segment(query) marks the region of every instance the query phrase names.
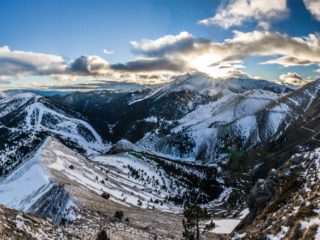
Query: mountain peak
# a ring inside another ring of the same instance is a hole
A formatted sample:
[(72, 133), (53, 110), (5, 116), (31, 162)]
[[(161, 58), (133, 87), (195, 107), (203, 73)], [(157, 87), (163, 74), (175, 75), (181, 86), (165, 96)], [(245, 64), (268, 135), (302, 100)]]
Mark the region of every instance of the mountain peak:
[(206, 74), (198, 72), (194, 72), (196, 73), (187, 74), (175, 77), (172, 82), (168, 83), (164, 88), (167, 92), (177, 92), (185, 90), (188, 90), (200, 92), (211, 92), (216, 93), (225, 90), (236, 92), (244, 92), (250, 90), (259, 89), (266, 90), (277, 93), (286, 93), (292, 91), (291, 89), (285, 86), (272, 82), (266, 80), (249, 78), (241, 78), (235, 77), (223, 79), (217, 79), (213, 78)]
[(2, 93), (2, 99), (8, 99), (6, 100), (13, 99), (27, 99), (36, 98), (40, 98), (41, 96), (34, 93), (28, 92), (12, 91), (8, 92)]

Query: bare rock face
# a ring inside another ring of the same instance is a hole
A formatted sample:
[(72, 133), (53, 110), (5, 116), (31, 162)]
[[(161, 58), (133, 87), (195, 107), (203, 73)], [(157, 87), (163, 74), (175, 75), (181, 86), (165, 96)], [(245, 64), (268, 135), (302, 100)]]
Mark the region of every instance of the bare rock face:
[(43, 195), (30, 207), (28, 211), (44, 217), (49, 217), (53, 219), (54, 224), (60, 224), (62, 220), (67, 214), (68, 209), (67, 208), (68, 202), (70, 201), (70, 197), (67, 191), (64, 186), (65, 185), (56, 184), (58, 185), (53, 185), (51, 189)]

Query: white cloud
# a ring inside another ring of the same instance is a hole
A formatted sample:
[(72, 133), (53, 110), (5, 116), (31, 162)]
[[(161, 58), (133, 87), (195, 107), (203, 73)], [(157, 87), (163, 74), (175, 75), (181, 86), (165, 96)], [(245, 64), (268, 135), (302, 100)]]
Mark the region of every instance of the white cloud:
[(262, 22), (258, 22), (258, 26), (262, 28), (263, 29), (267, 30), (271, 28), (269, 27), (271, 27), (269, 22), (265, 21), (260, 21)]
[(294, 72), (287, 72), (289, 73), (280, 75), (280, 81), (278, 81), (284, 85), (291, 86), (301, 86), (305, 84), (310, 82), (311, 80), (304, 79), (298, 74)]
[(115, 54), (114, 53), (114, 51), (110, 50), (112, 51), (105, 49), (103, 49), (103, 53), (107, 55)]
[(320, 21), (320, 0), (303, 0), (306, 7), (314, 17), (317, 21)]
[[(27, 77), (35, 78), (41, 76), (42, 76), (38, 83), (42, 86), (41, 79), (45, 82), (49, 80), (45, 76), (48, 76), (55, 80), (62, 82), (67, 82), (74, 81), (88, 77), (95, 79), (99, 77), (113, 77), (114, 79), (123, 80), (125, 77), (124, 72), (133, 73), (128, 75), (131, 81), (151, 83), (157, 83), (168, 80), (164, 77), (163, 72), (158, 74), (157, 70), (162, 68), (168, 72), (176, 71), (180, 67), (173, 63), (169, 65), (165, 60), (160, 59), (144, 58), (146, 59), (139, 58), (124, 64), (117, 64), (111, 65), (105, 60), (98, 56), (81, 56), (68, 63), (60, 56), (39, 53), (19, 51), (13, 51), (7, 46), (0, 47), (0, 48), (0, 81), (2, 84), (14, 81), (18, 84), (21, 85), (19, 80), (26, 79), (27, 83), (31, 85), (31, 81)], [(142, 77), (136, 77), (140, 74)]]
[(197, 38), (187, 32), (183, 32), (177, 35), (169, 35), (153, 40), (131, 41), (132, 50), (138, 57), (125, 63), (111, 64), (99, 56), (81, 56), (67, 64), (62, 57), (54, 55), (19, 51), (11, 51), (7, 46), (0, 48), (0, 81), (7, 82), (14, 78), (26, 76), (49, 76), (62, 81), (73, 81), (81, 77), (110, 77), (118, 79), (123, 79), (124, 74), (139, 75), (144, 77), (129, 77), (138, 81), (162, 82), (164, 78), (155, 78), (155, 72), (159, 75), (168, 74), (177, 74), (185, 72), (200, 71), (218, 78), (223, 77), (244, 76), (243, 67), (243, 60), (251, 57), (264, 56), (271, 58), (262, 64), (279, 64), (286, 67), (291, 66), (298, 66), (320, 65), (320, 34), (311, 34), (307, 36), (293, 37), (276, 32), (262, 31), (243, 32), (233, 31), (233, 37), (220, 42), (215, 42), (209, 39)]
[(246, 21), (257, 21), (259, 26), (268, 29), (270, 26), (269, 22), (272, 20), (285, 18), (288, 12), (287, 4), (287, 0), (269, 0), (265, 1), (261, 0), (229, 0), (227, 4), (221, 4), (216, 13), (213, 17), (209, 18), (199, 21), (200, 24), (207, 25), (218, 25), (223, 28), (227, 29), (233, 26), (239, 26), (243, 25)]
[(285, 66), (294, 66), (298, 65), (305, 66), (315, 64), (320, 64), (320, 38), (318, 34), (310, 34), (304, 37), (291, 37), (285, 34), (281, 34), (277, 32), (261, 31), (245, 32), (233, 31), (234, 35), (233, 38), (227, 39), (220, 43), (206, 39), (196, 38), (190, 34), (184, 32), (176, 36), (166, 36), (156, 40), (145, 40), (139, 43), (135, 41), (133, 45), (134, 52), (149, 57), (166, 59), (179, 65), (181, 69), (187, 71), (191, 69), (209, 69), (207, 65), (227, 62), (232, 63), (243, 60), (249, 57), (256, 56), (269, 56), (273, 59), (263, 63), (268, 64), (279, 64)]
[(10, 81), (9, 81), (12, 77), (11, 76), (1, 75), (0, 76), (0, 83), (10, 83)]
[(2, 77), (6, 76), (6, 78), (18, 77), (22, 77), (25, 75), (29, 75), (33, 74), (40, 75), (48, 75), (52, 73), (60, 73), (66, 70), (67, 66), (64, 60), (61, 56), (54, 55), (30, 52), (18, 51), (11, 51), (8, 46), (0, 47), (0, 74)]
[(313, 64), (320, 64), (320, 61), (318, 60), (311, 61), (308, 59), (302, 57), (298, 58), (289, 56), (286, 56), (282, 57), (278, 57), (280, 58), (270, 60), (263, 63), (264, 64), (277, 64), (281, 65), (285, 67), (298, 66), (309, 66)]
[(191, 48), (194, 40), (194, 38), (190, 33), (186, 32), (181, 32), (180, 34), (176, 35), (167, 35), (158, 39), (154, 40), (144, 39), (138, 43), (139, 42), (133, 41), (130, 42), (130, 43), (134, 53), (138, 53), (139, 54), (141, 53), (147, 55), (151, 57), (154, 56), (165, 55), (174, 51), (179, 51), (186, 50)]
[(61, 64), (65, 63), (64, 62), (63, 58), (60, 56), (49, 54), (38, 53), (21, 51), (14, 50), (16, 51), (11, 51), (8, 46), (2, 46), (4, 47), (0, 47), (0, 58), (9, 58), (17, 60), (17, 61), (26, 62), (35, 66), (46, 69), (47, 68), (49, 62), (51, 66), (52, 65), (57, 64), (55, 65)]

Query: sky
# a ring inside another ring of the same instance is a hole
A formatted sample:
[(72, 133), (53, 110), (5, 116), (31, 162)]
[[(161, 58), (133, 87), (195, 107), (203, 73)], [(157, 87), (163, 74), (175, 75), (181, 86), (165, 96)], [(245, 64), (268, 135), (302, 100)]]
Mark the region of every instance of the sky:
[(190, 72), (203, 72), (214, 78), (244, 77), (271, 80), (282, 84), (299, 86), (320, 77), (320, 0), (144, 0), (52, 0), (48, 1), (38, 0), (0, 0), (0, 90), (24, 88), (45, 89), (80, 89), (85, 90), (105, 88), (108, 81), (141, 84), (152, 84), (170, 81), (173, 76)]

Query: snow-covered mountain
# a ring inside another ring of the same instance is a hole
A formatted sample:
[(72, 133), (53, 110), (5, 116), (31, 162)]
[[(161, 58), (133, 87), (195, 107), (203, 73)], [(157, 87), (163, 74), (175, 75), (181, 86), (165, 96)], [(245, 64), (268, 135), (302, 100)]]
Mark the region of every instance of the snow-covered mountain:
[(229, 149), (234, 149), (238, 151), (247, 151), (253, 148), (276, 139), (280, 137), (286, 128), (302, 116), (312, 103), (319, 95), (319, 82), (314, 82), (297, 91), (285, 95), (259, 89), (246, 91), (242, 93), (235, 93), (228, 91), (223, 91), (219, 99), (199, 106), (185, 115), (174, 123), (170, 122), (166, 127), (170, 129), (165, 136), (157, 130), (148, 133), (137, 143), (155, 151), (179, 157), (194, 159), (206, 162), (212, 162), (217, 159), (224, 159)]
[[(289, 182), (294, 171), (309, 188), (315, 188), (316, 178), (305, 178), (306, 174), (315, 176), (317, 172), (318, 147), (320, 140), (320, 79), (294, 91), (283, 86), (261, 80), (240, 79), (215, 80), (203, 74), (189, 74), (175, 78), (172, 82), (158, 86), (130, 92), (103, 91), (84, 93), (75, 92), (67, 95), (48, 98), (26, 93), (0, 99), (0, 148), (3, 177), (0, 181), (0, 202), (8, 207), (53, 218), (56, 224), (71, 219), (75, 223), (91, 222), (90, 233), (95, 234), (101, 220), (113, 215), (116, 209), (123, 211), (135, 228), (144, 230), (138, 238), (144, 235), (148, 237), (160, 234), (165, 239), (170, 239), (168, 232), (179, 238), (182, 228), (180, 215), (184, 203), (189, 201), (202, 204), (216, 217), (237, 217), (249, 205), (250, 213), (241, 226), (251, 226), (252, 221), (260, 221), (259, 216), (268, 204), (278, 197), (283, 186)], [(276, 236), (287, 229), (276, 231), (264, 231), (265, 236)], [(260, 231), (241, 230), (238, 236), (245, 233), (254, 236)], [(308, 194), (302, 202), (313, 201)], [(263, 215), (276, 224), (278, 220)], [(112, 147), (108, 147), (104, 142), (113, 142)], [(273, 168), (280, 171), (275, 174)], [(312, 158), (312, 165), (307, 160)], [(142, 225), (148, 221), (148, 226)]]
[(173, 157), (211, 162), (218, 157), (224, 157), (229, 148), (237, 148), (241, 145), (241, 150), (246, 150), (266, 141), (277, 130), (272, 126), (264, 127), (259, 118), (259, 113), (282, 97), (291, 90), (281, 85), (262, 80), (233, 78), (224, 80), (213, 79), (206, 75), (197, 73), (176, 77), (172, 82), (150, 89), (145, 89), (137, 92), (121, 93), (106, 92), (76, 93), (65, 96), (56, 97), (57, 100), (75, 108), (88, 117), (104, 138), (115, 143), (122, 138), (127, 139), (152, 151)]
[[(125, 138), (130, 140), (147, 152), (160, 156), (201, 165), (211, 166), (216, 169), (215, 178), (223, 189), (222, 196), (242, 202), (241, 195), (248, 191), (259, 177), (263, 177), (276, 164), (281, 165), (288, 156), (276, 159), (271, 155), (276, 151), (287, 144), (297, 151), (296, 147), (303, 142), (293, 140), (296, 131), (303, 131), (298, 139), (313, 138), (316, 132), (313, 125), (306, 128), (311, 129), (307, 134), (302, 126), (297, 128), (301, 121), (305, 121), (306, 117), (316, 119), (317, 100), (319, 96), (319, 81), (313, 82), (295, 91), (289, 89), (283, 86), (261, 80), (245, 79), (214, 80), (202, 74), (179, 76), (175, 81), (153, 89), (146, 89), (142, 91), (118, 94), (112, 93), (76, 93), (58, 99), (80, 110), (85, 106), (92, 106), (81, 112), (97, 124), (102, 120), (109, 131), (104, 137), (111, 141), (116, 141), (120, 138)], [(96, 118), (91, 115), (91, 111), (96, 111), (104, 113)], [(242, 205), (234, 204), (233, 207)]]
[(205, 74), (201, 73), (193, 73), (175, 77), (172, 82), (170, 82), (154, 89), (154, 92), (159, 93), (162, 95), (168, 94), (172, 92), (179, 92), (187, 90), (191, 91), (204, 92), (217, 93), (223, 90), (227, 90), (235, 92), (243, 92), (256, 89), (266, 90), (277, 93), (286, 93), (291, 91), (290, 89), (282, 85), (271, 82), (264, 80), (259, 80), (247, 78), (238, 78), (218, 79), (214, 79)]
[(83, 153), (87, 154), (101, 152), (105, 151), (105, 146), (101, 138), (91, 125), (87, 123), (85, 119), (78, 113), (61, 104), (37, 95), (29, 93), (22, 93), (6, 97), (0, 100), (0, 172), (7, 173), (9, 169), (15, 166), (25, 159), (27, 155), (38, 148), (43, 142), (46, 137), (50, 135), (58, 138), (66, 144)]

